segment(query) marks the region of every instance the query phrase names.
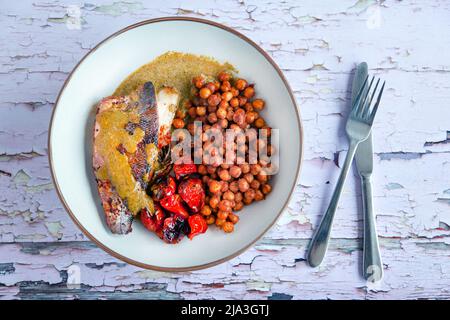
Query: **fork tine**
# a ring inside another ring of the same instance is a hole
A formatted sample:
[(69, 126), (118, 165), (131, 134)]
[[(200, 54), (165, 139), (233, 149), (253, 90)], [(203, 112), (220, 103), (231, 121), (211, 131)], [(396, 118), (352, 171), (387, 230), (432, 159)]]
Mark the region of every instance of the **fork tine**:
[(381, 98), (385, 85), (385, 81), (384, 81), (379, 94), (378, 95), (376, 103), (370, 115), (370, 119), (369, 120), (372, 124), (375, 117)]
[(365, 93), (363, 102), (360, 104), (358, 112), (356, 113), (356, 117), (361, 118), (368, 106), (367, 107), (367, 102), (372, 85), (374, 81), (374, 77), (373, 75), (369, 85)]
[(359, 106), (360, 106), (360, 102), (362, 95), (365, 90), (367, 83), (368, 79), (368, 75), (367, 75), (364, 81), (362, 86), (361, 87), (355, 100), (352, 107), (351, 114), (355, 115)]
[(369, 118), (369, 114), (371, 109), (370, 106), (372, 103), (372, 101), (376, 92), (378, 86), (380, 81), (380, 79), (379, 77), (376, 83), (375, 88), (374, 88), (370, 98), (367, 103), (367, 107), (365, 109), (363, 115), (362, 113), (362, 118), (368, 120)]

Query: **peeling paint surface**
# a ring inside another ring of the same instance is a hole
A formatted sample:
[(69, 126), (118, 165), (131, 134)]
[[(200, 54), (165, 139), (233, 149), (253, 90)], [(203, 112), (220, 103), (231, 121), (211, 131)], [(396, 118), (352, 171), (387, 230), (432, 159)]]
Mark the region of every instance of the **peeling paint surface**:
[[(94, 0), (87, 3), (76, 1), (26, 1), (3, 1), (0, 15), (0, 87), (0, 299), (221, 299), (450, 299), (450, 79), (450, 24), (450, 2), (434, 0), (417, 2), (388, 0), (298, 1), (222, 1), (219, 7), (215, 1), (130, 1)], [(189, 16), (210, 19), (237, 29), (262, 46), (279, 65), (290, 82), (300, 106), (305, 132), (305, 156), (301, 175), (290, 204), (275, 227), (252, 248), (231, 261), (209, 269), (183, 273), (164, 273), (140, 269), (113, 258), (90, 242), (72, 222), (59, 201), (51, 181), (47, 155), (48, 122), (59, 90), (75, 64), (97, 43), (112, 33), (132, 23), (161, 16)], [(381, 284), (368, 284), (361, 278), (362, 238), (361, 192), (356, 171), (349, 176), (337, 213), (329, 251), (323, 265), (313, 270), (305, 262), (306, 248), (332, 193), (347, 147), (344, 124), (349, 109), (350, 85), (354, 68), (362, 59), (368, 62), (370, 72), (387, 80), (383, 103), (374, 125), (374, 198), (385, 276)], [(75, 287), (68, 286), (74, 279), (80, 284)]]

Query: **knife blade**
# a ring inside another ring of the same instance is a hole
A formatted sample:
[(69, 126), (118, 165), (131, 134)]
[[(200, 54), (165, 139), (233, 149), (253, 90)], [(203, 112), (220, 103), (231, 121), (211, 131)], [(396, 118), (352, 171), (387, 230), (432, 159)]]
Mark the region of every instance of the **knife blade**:
[[(360, 143), (358, 147), (355, 155), (355, 159), (357, 168), (359, 174), (371, 174), (373, 170), (373, 154), (372, 133), (370, 133), (368, 138)], [(356, 70), (356, 73), (353, 79), (352, 88), (352, 106), (355, 99), (368, 73), (368, 68), (367, 63), (364, 62), (359, 64)]]

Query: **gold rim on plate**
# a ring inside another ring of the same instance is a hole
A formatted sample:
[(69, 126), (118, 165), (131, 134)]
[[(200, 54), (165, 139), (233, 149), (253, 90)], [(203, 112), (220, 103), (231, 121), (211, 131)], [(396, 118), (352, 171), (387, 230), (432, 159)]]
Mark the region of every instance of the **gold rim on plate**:
[(289, 202), (295, 187), (300, 172), (303, 155), (303, 143), (300, 143), (300, 153), (297, 165), (296, 175), (296, 179), (291, 187), (288, 198), (275, 218), (269, 226), (257, 237), (247, 245), (232, 254), (218, 260), (204, 264), (187, 267), (161, 267), (139, 262), (124, 256), (112, 250), (96, 239), (92, 234), (87, 231), (77, 219), (67, 204), (63, 196), (54, 172), (52, 156), (52, 152), (50, 140), (54, 117), (60, 98), (73, 74), (88, 56), (106, 42), (127, 31), (147, 24), (170, 21), (185, 21), (201, 23), (216, 27), (231, 33), (237, 36), (251, 45), (272, 65), (282, 80), (289, 93), (292, 102), (295, 108), (299, 130), (300, 140), (303, 138), (303, 129), (300, 115), (296, 101), (293, 92), (281, 70), (273, 60), (261, 47), (244, 35), (229, 27), (216, 22), (204, 19), (188, 17), (161, 17), (142, 21), (119, 30), (100, 42), (86, 54), (75, 66), (65, 81), (57, 97), (50, 121), (48, 139), (48, 149), (49, 165), (53, 182), (60, 200), (74, 222), (90, 240), (94, 242), (99, 247), (116, 258), (136, 266), (143, 268), (157, 271), (172, 272), (181, 272), (197, 270), (211, 267), (227, 261), (241, 254), (253, 245), (257, 241), (274, 225)]

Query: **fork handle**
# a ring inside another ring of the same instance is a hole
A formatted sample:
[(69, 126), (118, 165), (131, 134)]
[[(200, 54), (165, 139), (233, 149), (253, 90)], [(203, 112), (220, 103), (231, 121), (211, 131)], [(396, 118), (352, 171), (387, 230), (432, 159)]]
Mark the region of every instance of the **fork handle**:
[(326, 253), (330, 236), (332, 224), (340, 196), (342, 192), (344, 184), (346, 178), (357, 148), (359, 141), (351, 140), (348, 152), (334, 191), (333, 195), (327, 210), (324, 215), (320, 224), (311, 242), (308, 253), (308, 263), (313, 267), (320, 265)]
[(383, 274), (383, 270), (379, 247), (375, 216), (373, 209), (372, 195), (371, 176), (369, 175), (361, 175), (363, 205), (364, 223), (363, 267), (363, 274), (365, 279), (374, 282), (381, 280)]

